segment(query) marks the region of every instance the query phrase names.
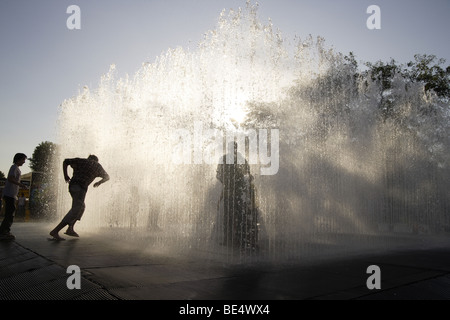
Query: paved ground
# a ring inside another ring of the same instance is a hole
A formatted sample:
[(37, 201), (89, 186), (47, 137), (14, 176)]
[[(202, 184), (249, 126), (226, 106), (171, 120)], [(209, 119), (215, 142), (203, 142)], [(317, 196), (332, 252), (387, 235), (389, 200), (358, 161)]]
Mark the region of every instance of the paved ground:
[[(313, 259), (301, 262), (280, 263), (272, 261), (254, 261), (247, 263), (233, 263), (222, 261), (216, 257), (201, 258), (188, 254), (173, 254), (143, 247), (136, 241), (126, 241), (98, 234), (82, 234), (82, 238), (72, 238), (59, 242), (46, 240), (52, 225), (32, 222), (18, 222), (13, 225), (13, 232), (16, 236), (16, 241), (0, 242), (0, 300), (145, 300), (178, 301), (183, 306), (187, 300), (193, 304), (206, 301), (243, 301), (256, 303), (260, 301), (325, 300), (450, 300), (450, 235), (439, 237), (438, 241), (424, 241), (422, 245), (362, 253)], [(68, 290), (67, 281), (72, 274), (66, 273), (69, 265), (77, 265), (81, 271), (81, 289)], [(380, 268), (381, 289), (369, 290), (366, 283), (371, 274), (367, 274), (367, 268), (373, 264)]]

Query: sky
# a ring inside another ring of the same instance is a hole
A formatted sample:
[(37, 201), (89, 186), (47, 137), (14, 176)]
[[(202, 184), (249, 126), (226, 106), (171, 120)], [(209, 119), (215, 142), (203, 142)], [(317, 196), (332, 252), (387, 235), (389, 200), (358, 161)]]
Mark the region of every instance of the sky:
[[(31, 157), (36, 146), (45, 141), (64, 143), (56, 140), (56, 126), (59, 107), (63, 101), (77, 95), (81, 88), (86, 85), (94, 89), (98, 86), (101, 76), (107, 73), (111, 64), (115, 64), (119, 77), (131, 76), (146, 62), (154, 62), (156, 58), (170, 48), (180, 47), (194, 49), (206, 32), (215, 28), (221, 11), (246, 7), (246, 0), (32, 0), (0, 0), (0, 169), (6, 176), (15, 153), (21, 152)], [(327, 45), (342, 53), (353, 52), (359, 62), (389, 61), (392, 57), (401, 64), (414, 60), (414, 54), (432, 54), (447, 60), (446, 65), (450, 65), (450, 0), (259, 0), (258, 16), (264, 25), (270, 18), (275, 28), (279, 29), (286, 40), (292, 40), (296, 37), (305, 38), (309, 35), (323, 37)], [(374, 12), (367, 13), (367, 8), (373, 4), (380, 8), (380, 29), (368, 29), (366, 22)], [(80, 10), (80, 29), (68, 29), (67, 21), (72, 21), (74, 11), (66, 12), (70, 5), (77, 5)], [(23, 174), (31, 171), (27, 162), (21, 169)]]

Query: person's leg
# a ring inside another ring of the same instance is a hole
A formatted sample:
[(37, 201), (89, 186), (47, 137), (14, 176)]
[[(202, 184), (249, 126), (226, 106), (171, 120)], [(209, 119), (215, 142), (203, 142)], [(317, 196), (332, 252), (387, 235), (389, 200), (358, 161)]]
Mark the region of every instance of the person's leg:
[(226, 197), (224, 197), (224, 201), (223, 204), (224, 208), (223, 219), (223, 223), (222, 227), (223, 231), (223, 239), (222, 243), (223, 245), (227, 245), (229, 232), (229, 209), (228, 202)]
[(74, 226), (77, 220), (74, 221), (69, 224), (67, 229), (65, 233), (66, 234), (70, 236), (76, 237), (80, 237), (79, 236), (76, 232), (75, 233)]
[(84, 210), (84, 200), (86, 193), (86, 191), (77, 185), (69, 186), (69, 191), (71, 195), (72, 199), (72, 207), (62, 220), (50, 233), (51, 236), (58, 240), (65, 239), (60, 237), (58, 233), (62, 229), (69, 224), (68, 230), (73, 230), (73, 226), (75, 223), (81, 216)]
[(85, 203), (84, 203), (86, 195), (86, 190), (79, 188), (80, 189), (74, 192), (73, 200), (73, 204), (72, 208), (76, 208), (74, 210), (73, 220), (68, 223), (68, 227), (65, 233), (66, 234), (70, 236), (79, 237), (79, 236), (74, 230), (74, 226), (77, 221), (81, 220), (81, 216), (82, 217), (85, 210)]
[(12, 225), (14, 218), (14, 214), (16, 209), (15, 204), (15, 199), (10, 197), (4, 197), (5, 205), (5, 215), (3, 220), (0, 226), (0, 234), (5, 235), (9, 235), (10, 233), (10, 229)]
[(74, 186), (72, 189), (72, 194), (73, 202), (72, 206), (73, 212), (70, 218), (71, 220), (68, 219), (68, 227), (65, 233), (66, 234), (70, 236), (79, 237), (79, 236), (74, 230), (74, 226), (77, 221), (81, 220), (81, 218), (85, 210), (85, 203), (84, 203), (86, 195), (86, 190), (78, 186)]
[(68, 224), (63, 219), (50, 233), (51, 236), (57, 240), (64, 240), (64, 238), (60, 237), (58, 233), (63, 228)]

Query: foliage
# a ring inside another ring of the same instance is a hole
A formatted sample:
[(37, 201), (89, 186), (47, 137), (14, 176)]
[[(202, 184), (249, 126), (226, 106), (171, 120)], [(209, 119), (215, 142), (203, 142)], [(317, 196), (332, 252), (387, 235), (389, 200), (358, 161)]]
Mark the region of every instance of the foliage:
[(39, 144), (34, 151), (31, 159), (29, 159), (30, 163), (30, 167), (33, 171), (32, 194), (30, 200), (30, 207), (35, 216), (44, 217), (49, 217), (53, 215), (55, 211), (54, 195), (55, 187), (55, 177), (57, 168), (54, 159), (57, 159), (57, 153), (58, 149), (57, 145), (48, 141), (46, 141)]
[[(364, 80), (367, 86), (369, 81), (377, 83), (379, 88), (379, 106), (383, 119), (395, 118), (397, 111), (395, 109), (398, 104), (396, 103), (395, 88), (394, 84), (397, 79), (397, 88), (399, 82), (407, 89), (416, 84), (422, 85), (426, 94), (434, 93), (442, 102), (448, 101), (450, 97), (450, 65), (445, 68), (441, 67), (445, 62), (445, 59), (437, 59), (435, 55), (417, 54), (414, 57), (416, 61), (410, 61), (405, 65), (399, 64), (393, 59), (387, 63), (380, 61), (373, 63), (364, 63), (368, 69), (364, 74)], [(432, 113), (433, 110), (428, 109), (427, 112)]]
[(426, 91), (434, 91), (439, 97), (448, 98), (450, 97), (450, 66), (448, 66), (444, 69), (441, 65), (445, 63), (445, 59), (437, 59), (436, 55), (417, 54), (414, 57), (416, 61), (407, 63), (408, 70), (407, 68), (404, 72), (405, 76), (409, 78), (411, 81), (423, 83)]
[(30, 167), (33, 171), (38, 172), (46, 173), (50, 170), (52, 165), (52, 161), (56, 151), (56, 146), (53, 142), (46, 141), (39, 144), (35, 149), (32, 156), (32, 159), (29, 159), (30, 163)]
[[(429, 55), (415, 55), (415, 60), (404, 65), (393, 59), (387, 62), (363, 63), (361, 69), (353, 53), (346, 55), (327, 51), (326, 55), (310, 55), (299, 60), (294, 84), (288, 88), (286, 98), (276, 103), (248, 103), (248, 127), (280, 127), (280, 148), (282, 155), (279, 175), (297, 187), (305, 195), (299, 203), (294, 205), (296, 210), (304, 203), (312, 203), (304, 208), (303, 212), (311, 212), (312, 220), (318, 211), (316, 205), (326, 199), (327, 206), (321, 209), (323, 216), (329, 207), (329, 215), (333, 220), (343, 207), (341, 214), (347, 219), (349, 210), (359, 214), (368, 210), (370, 201), (374, 202), (373, 220), (379, 222), (428, 224), (441, 228), (448, 224), (448, 178), (450, 155), (447, 147), (450, 142), (450, 113), (449, 106), (450, 90), (449, 67), (445, 67), (445, 60)], [(285, 199), (295, 199), (300, 196), (297, 190), (286, 186), (284, 181), (273, 188), (273, 192), (283, 194), (283, 199), (274, 206), (277, 210), (283, 205), (290, 205)], [(317, 51), (323, 52), (319, 45)], [(361, 195), (360, 200), (354, 202)]]

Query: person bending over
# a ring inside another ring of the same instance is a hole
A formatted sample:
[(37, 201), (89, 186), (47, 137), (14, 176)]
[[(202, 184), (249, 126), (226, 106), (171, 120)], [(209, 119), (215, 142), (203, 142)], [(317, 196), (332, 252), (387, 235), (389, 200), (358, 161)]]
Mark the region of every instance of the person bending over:
[[(88, 187), (97, 177), (103, 178), (92, 186), (97, 187), (109, 180), (109, 176), (100, 164), (97, 157), (94, 155), (90, 155), (87, 159), (81, 158), (77, 158), (65, 159), (63, 162), (63, 171), (65, 180), (69, 185), (69, 192), (72, 198), (72, 207), (57, 226), (49, 234), (56, 240), (66, 240), (59, 236), (59, 231), (68, 225), (68, 227), (65, 233), (70, 236), (79, 237), (79, 236), (74, 230), (75, 223), (81, 219), (85, 209), (85, 199)], [(72, 178), (69, 177), (67, 171), (68, 166), (71, 166), (73, 170)]]

